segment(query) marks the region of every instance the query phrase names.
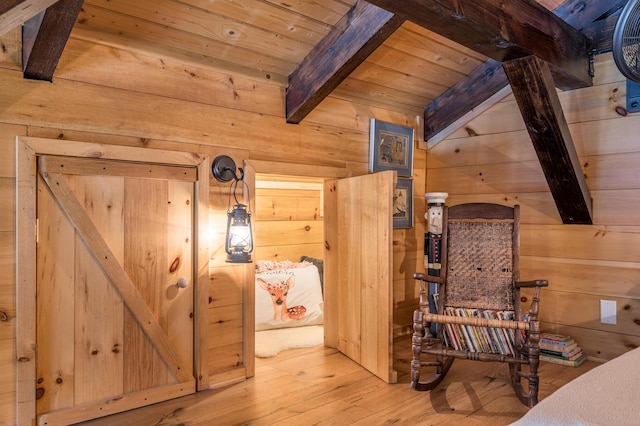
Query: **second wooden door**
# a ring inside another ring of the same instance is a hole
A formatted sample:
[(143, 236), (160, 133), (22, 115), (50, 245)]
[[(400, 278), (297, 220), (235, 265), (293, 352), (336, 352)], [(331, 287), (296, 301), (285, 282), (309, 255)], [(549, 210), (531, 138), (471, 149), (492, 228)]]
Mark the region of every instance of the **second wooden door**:
[(396, 177), (395, 172), (387, 171), (379, 173), (325, 182), (325, 283), (325, 340), (327, 345), (335, 347), (386, 382), (395, 384), (398, 375), (393, 369), (393, 349), (392, 326), (393, 322), (392, 265), (392, 239), (393, 235), (392, 202)]

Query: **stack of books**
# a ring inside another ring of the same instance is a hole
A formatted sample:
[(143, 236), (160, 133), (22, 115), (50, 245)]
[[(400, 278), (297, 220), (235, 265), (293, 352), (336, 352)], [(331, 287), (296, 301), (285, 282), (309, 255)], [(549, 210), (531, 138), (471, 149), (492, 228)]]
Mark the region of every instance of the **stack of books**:
[(540, 360), (553, 363), (576, 367), (582, 364), (586, 359), (586, 357), (574, 339), (568, 336), (550, 333), (541, 333), (539, 345), (540, 347)]

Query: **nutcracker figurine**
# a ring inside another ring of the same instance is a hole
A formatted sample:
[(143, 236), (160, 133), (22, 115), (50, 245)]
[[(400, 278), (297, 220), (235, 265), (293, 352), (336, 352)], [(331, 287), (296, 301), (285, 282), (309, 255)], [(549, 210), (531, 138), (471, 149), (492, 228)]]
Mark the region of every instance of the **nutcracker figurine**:
[[(448, 193), (441, 192), (425, 193), (427, 204), (427, 211), (425, 215), (428, 231), (425, 235), (424, 248), (424, 265), (428, 275), (439, 277), (441, 266), (442, 232), (443, 226), (443, 209)], [(429, 283), (428, 288), (428, 300), (430, 312), (435, 313), (437, 309), (436, 301), (439, 295), (438, 283)], [(431, 334), (435, 336), (437, 331), (436, 324), (431, 324), (430, 329)]]

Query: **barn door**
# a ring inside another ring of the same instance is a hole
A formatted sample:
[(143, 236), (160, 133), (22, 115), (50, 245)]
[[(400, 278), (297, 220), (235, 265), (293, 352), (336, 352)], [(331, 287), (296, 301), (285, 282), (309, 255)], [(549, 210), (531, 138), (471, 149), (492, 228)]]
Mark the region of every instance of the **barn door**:
[[(206, 348), (206, 336), (202, 336), (203, 324), (206, 330), (206, 303), (194, 302), (205, 295), (206, 277), (201, 270), (206, 270), (198, 244), (197, 226), (202, 213), (198, 175), (204, 174), (199, 164), (173, 165), (124, 161), (131, 154), (122, 152), (113, 160), (45, 155), (37, 156), (37, 171), (34, 179), (37, 205), (37, 242), (35, 292), (35, 335), (37, 352), (35, 366), (35, 412), (39, 424), (69, 424), (126, 410), (192, 393), (207, 386), (205, 381), (195, 379), (204, 372), (201, 343)], [(30, 383), (27, 370), (19, 373), (19, 383)], [(26, 325), (19, 333), (23, 343), (30, 337)], [(19, 401), (19, 418), (28, 418), (28, 412), (20, 409), (27, 401)], [(28, 313), (24, 313), (23, 325), (29, 323)], [(71, 151), (79, 146), (64, 142)], [(27, 294), (28, 284), (26, 280), (22, 293)], [(200, 165), (209, 163), (204, 156)]]
[(388, 171), (379, 173), (337, 180), (330, 180), (325, 183), (325, 235), (326, 239), (325, 254), (325, 341), (328, 346), (336, 347), (343, 353), (388, 383), (396, 383), (397, 375), (393, 368), (393, 347), (392, 328), (393, 320), (392, 287), (392, 199), (395, 186), (395, 172)]

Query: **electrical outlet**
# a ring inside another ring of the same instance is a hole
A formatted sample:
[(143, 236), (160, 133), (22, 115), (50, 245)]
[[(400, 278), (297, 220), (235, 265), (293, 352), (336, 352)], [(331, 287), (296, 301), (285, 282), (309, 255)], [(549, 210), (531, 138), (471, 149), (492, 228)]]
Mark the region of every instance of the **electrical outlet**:
[(600, 311), (601, 317), (600, 321), (604, 324), (611, 324), (616, 325), (616, 301), (606, 300), (600, 300)]

